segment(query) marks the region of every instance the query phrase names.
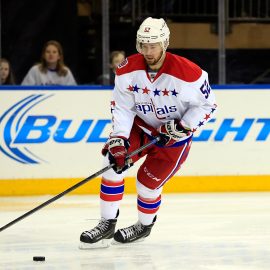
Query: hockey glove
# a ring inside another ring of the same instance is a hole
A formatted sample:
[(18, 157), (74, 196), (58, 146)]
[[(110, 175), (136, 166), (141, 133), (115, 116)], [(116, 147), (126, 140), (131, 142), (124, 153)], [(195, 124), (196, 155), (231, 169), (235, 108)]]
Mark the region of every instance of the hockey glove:
[(181, 124), (179, 120), (170, 120), (163, 125), (158, 128), (157, 130), (157, 134), (152, 134), (155, 136), (160, 135), (161, 139), (158, 143), (158, 145), (165, 146), (171, 146), (176, 143), (182, 140), (186, 137), (191, 135), (192, 133), (190, 128), (185, 127)]
[(129, 143), (127, 139), (122, 137), (111, 137), (108, 142), (108, 146), (109, 160), (111, 164), (116, 164), (113, 168), (114, 171), (119, 174), (131, 167), (133, 165), (131, 159), (127, 160), (127, 150), (129, 147)]
[(106, 156), (107, 152), (108, 154), (109, 140), (107, 140), (107, 141), (104, 145), (101, 151), (101, 154), (104, 156)]

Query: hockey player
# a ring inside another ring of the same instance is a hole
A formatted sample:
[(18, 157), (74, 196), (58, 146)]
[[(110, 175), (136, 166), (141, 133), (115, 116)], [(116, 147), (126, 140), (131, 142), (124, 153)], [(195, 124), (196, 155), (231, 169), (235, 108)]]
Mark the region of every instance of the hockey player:
[[(170, 32), (164, 20), (149, 17), (143, 21), (137, 32), (136, 48), (139, 53), (126, 58), (118, 67), (116, 71), (115, 86), (113, 92), (112, 108), (113, 120), (113, 130), (108, 141), (102, 151), (106, 166), (110, 163), (116, 164), (114, 168), (104, 173), (102, 177), (100, 195), (101, 220), (96, 227), (82, 233), (80, 239), (82, 248), (103, 247), (108, 246), (111, 240), (121, 243), (128, 243), (143, 239), (149, 235), (156, 220), (157, 213), (161, 203), (161, 195), (164, 184), (175, 174), (186, 159), (191, 145), (193, 133), (211, 118), (216, 108), (214, 95), (209, 85), (207, 72), (204, 71), (194, 63), (182, 57), (166, 52), (169, 42)], [(124, 177), (130, 165), (145, 155), (145, 160), (138, 170), (136, 182), (137, 194), (138, 223), (115, 231), (119, 211), (119, 207), (124, 191)], [(156, 136), (160, 136), (161, 140), (155, 145), (148, 148), (130, 160), (126, 160), (127, 155)]]

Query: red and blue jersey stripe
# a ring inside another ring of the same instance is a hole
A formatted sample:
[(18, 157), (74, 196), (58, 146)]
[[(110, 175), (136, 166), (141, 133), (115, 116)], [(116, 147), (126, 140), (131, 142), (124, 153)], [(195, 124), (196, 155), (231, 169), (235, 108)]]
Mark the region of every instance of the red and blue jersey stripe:
[(123, 180), (120, 182), (113, 182), (102, 179), (100, 193), (100, 198), (105, 201), (118, 201), (122, 199), (124, 191), (124, 180)]
[(138, 196), (137, 202), (137, 206), (138, 210), (144, 213), (148, 214), (152, 214), (157, 212), (160, 206), (161, 202), (161, 194), (159, 197), (153, 200), (146, 200)]

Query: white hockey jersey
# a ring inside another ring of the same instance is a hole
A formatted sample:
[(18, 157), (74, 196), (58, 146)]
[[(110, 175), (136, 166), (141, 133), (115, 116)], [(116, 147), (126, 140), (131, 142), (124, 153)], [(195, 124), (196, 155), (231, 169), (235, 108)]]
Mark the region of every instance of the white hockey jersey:
[(208, 74), (195, 64), (187, 59), (171, 53), (166, 52), (166, 57), (163, 65), (152, 82), (148, 74), (146, 65), (143, 55), (136, 54), (129, 57), (116, 69), (115, 86), (113, 92), (112, 108), (113, 120), (113, 130), (110, 136), (122, 136), (128, 138), (136, 115), (142, 119), (150, 126), (157, 128), (169, 120), (174, 119), (180, 119), (183, 125), (189, 127), (194, 132), (200, 127), (205, 125), (212, 116), (217, 107), (214, 94), (208, 82)]

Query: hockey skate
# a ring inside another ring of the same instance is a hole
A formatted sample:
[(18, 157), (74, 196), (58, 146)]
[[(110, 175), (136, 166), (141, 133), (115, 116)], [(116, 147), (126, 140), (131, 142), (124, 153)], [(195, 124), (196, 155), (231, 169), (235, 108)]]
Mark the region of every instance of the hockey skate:
[(138, 221), (137, 223), (131, 226), (124, 228), (118, 230), (114, 235), (114, 240), (113, 244), (117, 244), (122, 243), (124, 244), (127, 243), (143, 241), (146, 237), (150, 235), (152, 228), (156, 220), (156, 215), (155, 217), (152, 224), (148, 225), (144, 225)]
[(105, 248), (109, 247), (112, 241), (114, 235), (117, 218), (113, 219), (109, 219), (101, 218), (97, 226), (90, 230), (86, 231), (83, 232), (80, 237), (80, 243), (79, 248), (82, 249), (104, 248)]

